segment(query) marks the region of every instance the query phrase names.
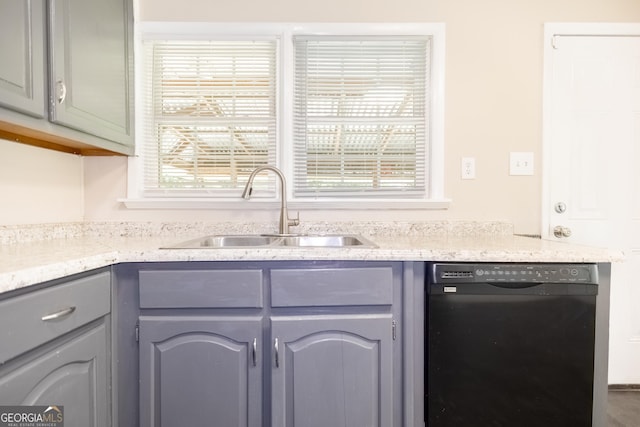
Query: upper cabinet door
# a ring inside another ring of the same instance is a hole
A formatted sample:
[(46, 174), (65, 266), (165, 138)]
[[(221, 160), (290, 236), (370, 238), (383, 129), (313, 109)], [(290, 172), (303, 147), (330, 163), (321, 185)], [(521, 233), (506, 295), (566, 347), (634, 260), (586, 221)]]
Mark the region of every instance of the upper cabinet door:
[(4, 1), (0, 7), (0, 40), (4, 41), (0, 45), (0, 76), (0, 106), (19, 111), (40, 118), (45, 116), (44, 74), (45, 70), (44, 39), (44, 0), (24, 0), (22, 1)]
[(49, 40), (50, 44), (49, 75), (49, 103), (50, 121), (126, 145), (132, 145), (132, 106), (130, 58), (132, 54), (130, 39), (130, 0), (51, 0), (49, 14)]

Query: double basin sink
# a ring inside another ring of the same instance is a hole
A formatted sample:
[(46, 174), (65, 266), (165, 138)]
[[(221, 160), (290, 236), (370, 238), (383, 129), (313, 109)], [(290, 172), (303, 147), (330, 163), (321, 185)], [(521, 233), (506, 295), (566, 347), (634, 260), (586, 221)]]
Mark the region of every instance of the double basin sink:
[(358, 235), (265, 235), (217, 235), (207, 236), (172, 245), (165, 247), (167, 249), (189, 249), (222, 248), (271, 248), (284, 247), (288, 248), (295, 247), (330, 248), (328, 247), (345, 248), (355, 247), (366, 248), (372, 248), (377, 246), (374, 243)]

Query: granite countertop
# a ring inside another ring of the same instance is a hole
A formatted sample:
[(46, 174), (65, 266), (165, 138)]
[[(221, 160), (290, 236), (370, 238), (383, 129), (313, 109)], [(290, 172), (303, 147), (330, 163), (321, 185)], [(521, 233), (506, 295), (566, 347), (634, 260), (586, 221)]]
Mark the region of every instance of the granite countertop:
[(445, 221), (422, 223), (359, 223), (355, 224), (317, 223), (298, 231), (309, 233), (340, 233), (359, 234), (375, 243), (377, 248), (293, 248), (281, 247), (230, 249), (159, 249), (165, 246), (194, 238), (212, 234), (245, 234), (270, 232), (272, 224), (204, 224), (92, 223), (50, 224), (34, 226), (0, 228), (0, 293), (38, 283), (118, 263), (135, 262), (273, 260), (374, 260), (407, 261), (534, 262), (609, 262), (621, 259), (623, 254), (615, 251), (512, 235), (511, 225), (500, 223), (454, 223)]

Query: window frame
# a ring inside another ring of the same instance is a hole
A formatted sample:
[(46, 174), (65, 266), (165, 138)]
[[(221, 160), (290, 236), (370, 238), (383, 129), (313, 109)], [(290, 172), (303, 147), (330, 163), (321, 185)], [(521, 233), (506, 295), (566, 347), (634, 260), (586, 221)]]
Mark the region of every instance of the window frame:
[[(383, 36), (402, 35), (431, 36), (431, 57), (429, 107), (428, 147), (425, 161), (427, 185), (425, 197), (420, 198), (382, 197), (314, 197), (294, 198), (291, 184), (287, 186), (287, 197), (290, 209), (381, 209), (445, 209), (449, 207), (450, 201), (444, 197), (444, 92), (445, 42), (445, 25), (440, 23), (201, 23), (162, 22), (137, 22), (136, 29), (136, 99), (143, 100), (144, 69), (141, 51), (142, 41), (152, 39), (193, 40), (204, 40), (214, 37), (224, 38), (275, 37), (279, 39), (280, 49), (278, 53), (277, 80), (279, 87), (276, 96), (277, 167), (281, 169), (289, 183), (293, 183), (293, 114), (290, 110), (293, 100), (293, 85), (294, 61), (293, 36), (298, 35)], [(255, 197), (247, 201), (242, 199), (239, 191), (238, 198), (218, 197), (145, 197), (143, 193), (144, 172), (142, 144), (136, 144), (136, 155), (128, 160), (128, 180), (127, 197), (119, 200), (129, 209), (210, 209), (214, 207), (225, 209), (274, 209), (280, 204), (277, 197), (267, 198)], [(136, 134), (140, 137), (145, 134), (144, 111), (139, 106), (136, 110)]]

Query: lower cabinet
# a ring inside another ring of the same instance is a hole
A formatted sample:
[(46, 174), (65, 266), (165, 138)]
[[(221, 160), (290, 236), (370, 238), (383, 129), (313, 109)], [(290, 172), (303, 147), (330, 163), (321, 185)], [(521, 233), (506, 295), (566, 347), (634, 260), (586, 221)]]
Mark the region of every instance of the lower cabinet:
[(260, 426), (262, 417), (262, 367), (257, 348), (263, 334), (260, 318), (242, 318), (174, 316), (142, 316), (139, 323), (140, 345), (140, 364), (141, 426), (210, 426), (223, 427)]
[(321, 427), (392, 426), (393, 395), (392, 322), (391, 315), (325, 315), (301, 317), (272, 317), (272, 332), (275, 355), (272, 373), (272, 417), (274, 426)]
[(64, 406), (64, 425), (68, 427), (111, 427), (110, 336), (110, 271), (103, 271), (95, 274), (72, 277), (56, 281), (34, 291), (14, 296), (4, 295), (0, 304), (0, 405), (13, 405)]
[[(140, 272), (139, 360), (140, 390), (140, 427), (181, 427), (187, 425), (226, 427), (401, 427), (401, 383), (400, 336), (395, 330), (401, 297), (402, 263), (315, 263), (284, 265), (280, 263), (253, 263), (251, 269), (224, 268), (192, 271), (170, 269)], [(240, 288), (253, 294), (230, 298)]]
[(107, 374), (109, 362), (107, 355), (107, 339), (106, 324), (100, 324), (64, 342), (5, 374), (0, 374), (0, 402), (4, 405), (63, 405), (65, 426), (90, 427), (108, 427), (109, 423), (108, 403), (109, 385)]

